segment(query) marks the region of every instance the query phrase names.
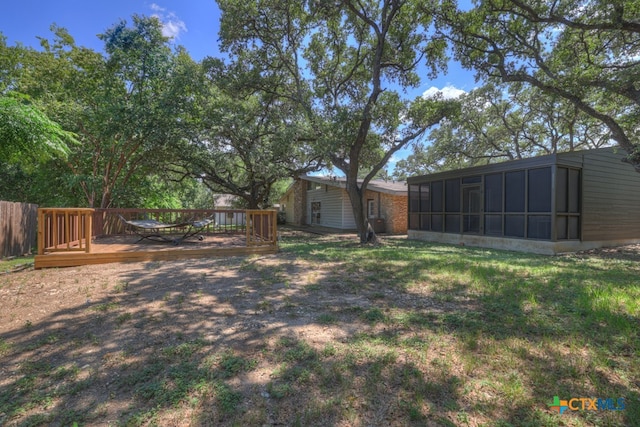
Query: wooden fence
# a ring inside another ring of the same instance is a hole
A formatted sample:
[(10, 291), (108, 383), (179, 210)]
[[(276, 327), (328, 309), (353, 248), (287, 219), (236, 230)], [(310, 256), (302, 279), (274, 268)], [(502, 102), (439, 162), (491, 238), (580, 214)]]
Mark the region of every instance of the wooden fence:
[(34, 204), (8, 202), (4, 201), (0, 201), (0, 257), (18, 256), (31, 253), (32, 249), (36, 243), (37, 221), (37, 212), (38, 206)]

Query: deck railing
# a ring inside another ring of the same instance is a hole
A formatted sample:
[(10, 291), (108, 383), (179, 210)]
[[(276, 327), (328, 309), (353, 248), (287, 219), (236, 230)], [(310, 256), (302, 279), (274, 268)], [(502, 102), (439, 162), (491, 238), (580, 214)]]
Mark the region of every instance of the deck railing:
[(127, 220), (142, 219), (154, 219), (163, 223), (172, 224), (213, 218), (213, 222), (201, 230), (201, 234), (208, 235), (221, 233), (232, 234), (246, 234), (246, 246), (277, 245), (276, 210), (223, 210), (115, 209), (65, 208), (39, 208), (38, 213), (38, 255), (53, 252), (65, 252), (78, 251), (90, 253), (92, 238), (126, 234), (125, 226), (119, 218), (119, 214)]
[(247, 246), (276, 245), (277, 243), (277, 211), (273, 210), (247, 210)]
[(84, 208), (38, 208), (38, 254), (42, 255), (46, 252), (66, 252), (77, 251), (89, 253), (91, 249), (92, 229), (92, 225), (94, 209)]

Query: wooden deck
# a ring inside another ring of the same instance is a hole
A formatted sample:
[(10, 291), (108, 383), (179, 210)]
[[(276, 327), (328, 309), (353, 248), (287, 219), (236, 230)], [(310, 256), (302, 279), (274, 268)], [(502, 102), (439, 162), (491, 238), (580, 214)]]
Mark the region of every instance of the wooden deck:
[[(217, 224), (213, 220), (214, 230), (202, 228), (202, 241), (193, 236), (176, 245), (169, 241), (140, 240), (136, 234), (122, 235), (123, 230), (112, 230), (105, 218), (113, 217), (117, 210), (104, 210), (98, 211), (88, 208), (39, 208), (38, 213), (38, 253), (35, 257), (34, 267), (37, 269), (51, 267), (63, 267), (120, 262), (165, 261), (195, 258), (240, 256), (252, 254), (270, 254), (278, 252), (276, 217), (276, 210), (245, 210), (242, 214), (242, 224), (238, 224), (230, 229), (227, 224)], [(171, 215), (183, 217), (187, 214), (191, 215), (196, 211), (182, 210), (148, 210), (136, 210), (139, 214)], [(180, 232), (179, 238), (184, 235), (183, 224), (168, 227), (163, 225), (159, 230), (151, 229), (154, 234), (162, 232), (166, 237), (173, 237), (173, 233)], [(222, 218), (228, 217), (227, 211), (202, 211), (201, 218), (211, 218), (222, 213)], [(94, 229), (94, 217), (98, 218), (100, 226)], [(95, 235), (106, 236), (101, 238), (90, 237)], [(235, 216), (239, 211), (230, 211)]]
[(99, 264), (121, 262), (165, 261), (196, 258), (241, 256), (253, 254), (272, 254), (277, 252), (278, 248), (272, 245), (256, 246), (247, 246), (245, 235), (213, 235), (205, 236), (203, 241), (191, 239), (176, 246), (169, 242), (154, 242), (146, 240), (136, 242), (139, 236), (114, 236), (92, 240), (90, 247), (90, 253), (76, 251), (56, 252), (35, 256), (34, 266), (36, 269), (56, 267), (68, 267), (92, 264)]

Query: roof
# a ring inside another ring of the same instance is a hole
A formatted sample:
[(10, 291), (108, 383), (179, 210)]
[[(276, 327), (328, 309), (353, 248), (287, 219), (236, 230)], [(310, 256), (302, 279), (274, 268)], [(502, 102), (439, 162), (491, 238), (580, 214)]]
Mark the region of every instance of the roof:
[(214, 195), (214, 203), (216, 208), (228, 208), (232, 207), (235, 200), (236, 200), (236, 196), (228, 194), (216, 194), (218, 195)]
[[(407, 196), (407, 186), (406, 182), (388, 181), (377, 179), (370, 181), (367, 187), (368, 190), (394, 195)], [(346, 177), (324, 176), (317, 176), (301, 175), (300, 179), (341, 188), (346, 188)], [(358, 179), (359, 184), (364, 180)]]
[(572, 151), (507, 161), (483, 165), (451, 170), (424, 175), (408, 177), (408, 184), (418, 184), (429, 181), (493, 173), (547, 166), (557, 164), (567, 166), (582, 167), (583, 157), (585, 153), (599, 154), (612, 152), (616, 149), (609, 147), (595, 149)]

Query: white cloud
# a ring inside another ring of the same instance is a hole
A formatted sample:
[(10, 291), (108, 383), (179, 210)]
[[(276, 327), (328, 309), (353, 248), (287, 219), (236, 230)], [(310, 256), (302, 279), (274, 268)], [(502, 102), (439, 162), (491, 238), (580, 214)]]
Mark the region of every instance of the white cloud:
[(163, 26), (162, 30), (163, 36), (175, 39), (179, 39), (180, 34), (188, 31), (185, 23), (173, 12), (167, 12), (167, 9), (160, 6), (158, 4), (152, 3), (150, 7), (154, 12), (153, 16), (159, 19)]
[(444, 99), (453, 99), (457, 98), (466, 93), (464, 90), (455, 87), (451, 85), (448, 85), (443, 88), (439, 89), (433, 86), (428, 89), (421, 95), (425, 98), (432, 98), (440, 96)]

